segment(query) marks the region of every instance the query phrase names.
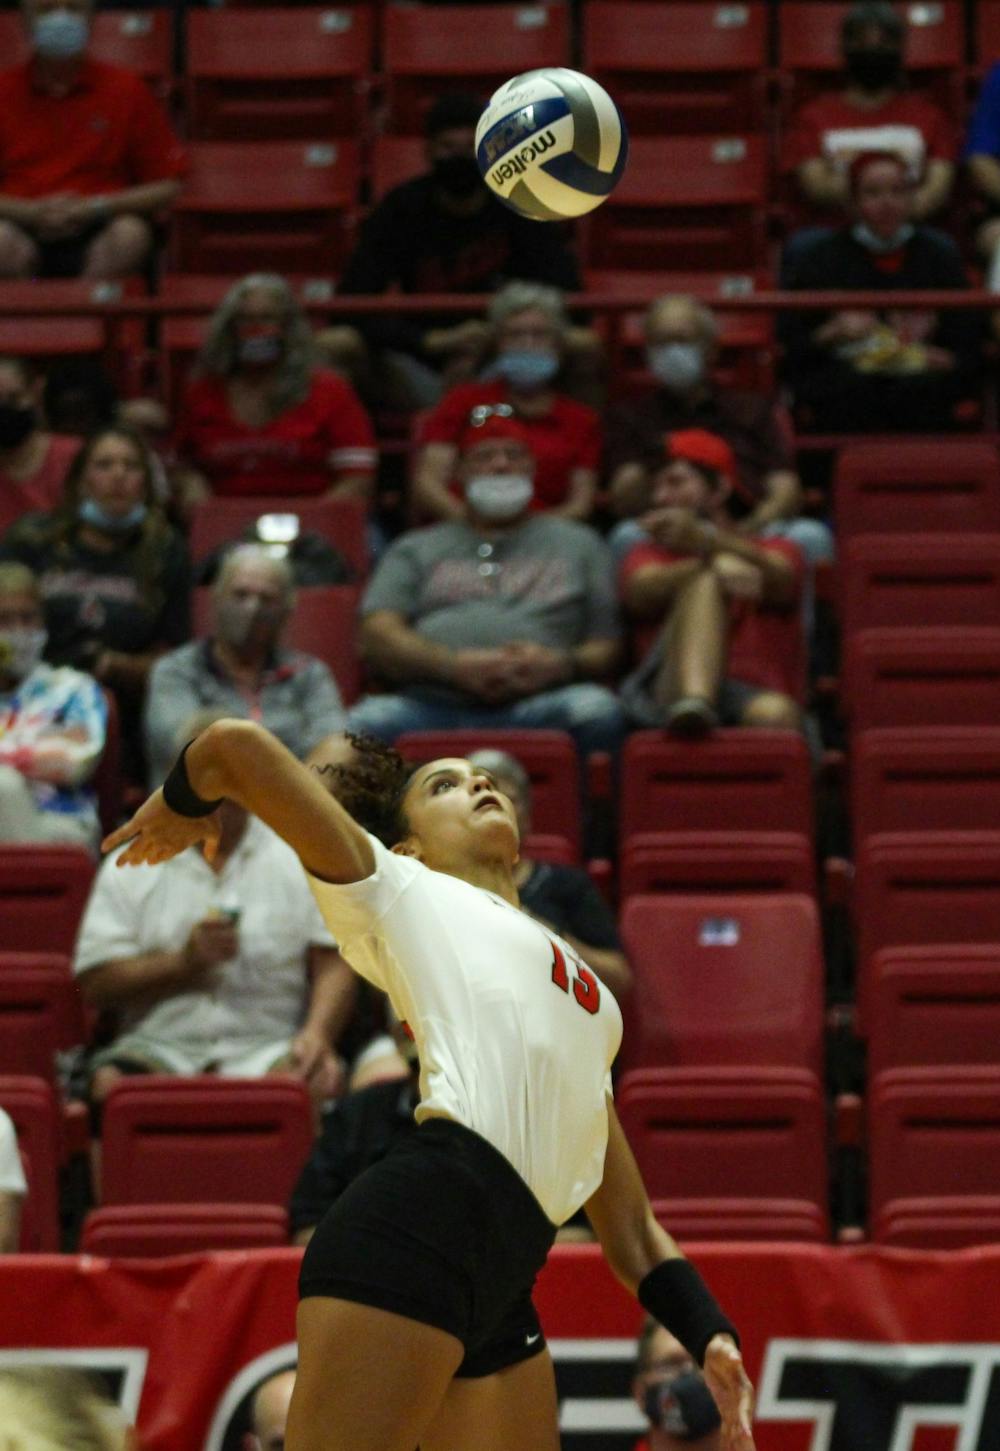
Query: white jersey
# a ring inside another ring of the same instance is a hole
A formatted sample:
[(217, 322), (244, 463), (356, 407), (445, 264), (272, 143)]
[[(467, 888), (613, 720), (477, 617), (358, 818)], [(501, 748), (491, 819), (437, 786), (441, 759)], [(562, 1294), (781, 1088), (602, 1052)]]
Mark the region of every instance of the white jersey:
[(421, 1099), (415, 1114), (418, 1122), (433, 1113), (444, 1114), (479, 1134), (508, 1159), (555, 1225), (566, 1221), (602, 1181), (608, 1132), (607, 1098), (611, 1093), (610, 1067), (622, 1037), (622, 1016), (614, 998), (564, 941), (497, 895), (393, 853), (371, 836), (375, 873), (360, 882), (337, 885), (309, 877), (319, 908), (352, 968), (387, 993), (397, 1013), (409, 1024), (419, 1052)]

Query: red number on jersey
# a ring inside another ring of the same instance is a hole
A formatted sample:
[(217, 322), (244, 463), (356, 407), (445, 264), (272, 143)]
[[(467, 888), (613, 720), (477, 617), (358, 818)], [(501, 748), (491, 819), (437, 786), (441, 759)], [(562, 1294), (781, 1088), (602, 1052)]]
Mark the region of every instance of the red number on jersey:
[[(597, 977), (574, 955), (573, 962), (575, 972), (572, 982), (573, 995), (577, 1003), (590, 1014), (597, 1014), (600, 1004), (600, 990)], [(552, 982), (564, 992), (569, 992), (570, 978), (565, 955), (558, 943), (550, 938), (553, 957)]]

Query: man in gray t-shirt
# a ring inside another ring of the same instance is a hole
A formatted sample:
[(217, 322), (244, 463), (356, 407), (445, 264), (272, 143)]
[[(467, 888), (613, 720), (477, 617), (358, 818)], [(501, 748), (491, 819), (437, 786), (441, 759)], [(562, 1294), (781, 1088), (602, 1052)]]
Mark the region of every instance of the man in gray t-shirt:
[(616, 693), (600, 682), (610, 676), (618, 660), (620, 640), (613, 563), (603, 541), (587, 526), (543, 513), (531, 514), (533, 460), (526, 432), (514, 417), (477, 411), (462, 443), (459, 473), (465, 492), (467, 518), (405, 533), (386, 552), (362, 601), (361, 644), (368, 664), (396, 693), (367, 696), (350, 711), (349, 727), (390, 741), (410, 730), (518, 727), (560, 729), (573, 734), (581, 754), (617, 749), (624, 725)]

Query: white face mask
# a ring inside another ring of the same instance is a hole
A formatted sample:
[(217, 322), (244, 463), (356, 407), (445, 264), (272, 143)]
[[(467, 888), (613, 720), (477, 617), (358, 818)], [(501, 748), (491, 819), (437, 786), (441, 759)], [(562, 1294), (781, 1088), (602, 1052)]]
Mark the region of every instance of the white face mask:
[(650, 346), (647, 351), (647, 360), (650, 370), (665, 388), (683, 391), (692, 388), (702, 381), (705, 375), (705, 362), (702, 350), (696, 343), (668, 343)]
[(58, 9), (39, 16), (33, 24), (33, 39), (36, 52), (41, 56), (52, 59), (72, 59), (86, 49), (89, 33), (87, 18), (78, 12), (62, 9)]
[(465, 495), (470, 507), (483, 519), (490, 522), (505, 522), (517, 517), (529, 506), (534, 494), (534, 486), (531, 477), (515, 475), (480, 475), (466, 483)]
[(0, 629), (0, 674), (19, 681), (31, 674), (41, 660), (47, 641), (47, 631), (43, 628), (11, 627), (7, 629)]

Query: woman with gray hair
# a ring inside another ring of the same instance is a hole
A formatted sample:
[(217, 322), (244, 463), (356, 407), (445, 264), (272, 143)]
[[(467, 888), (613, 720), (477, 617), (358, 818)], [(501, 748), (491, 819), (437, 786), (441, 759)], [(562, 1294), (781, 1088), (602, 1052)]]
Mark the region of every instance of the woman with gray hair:
[(597, 412), (560, 392), (560, 377), (567, 350), (569, 327), (560, 291), (542, 284), (514, 281), (502, 288), (493, 299), (488, 313), (495, 346), (495, 357), (478, 381), (453, 387), (423, 422), (414, 477), (414, 500), (419, 514), (436, 519), (462, 519), (466, 503), (452, 484), (460, 439), (471, 420), (498, 412), (516, 416), (528, 431), (536, 464), (533, 508), (585, 521), (593, 510), (602, 446), (601, 426)]
[(223, 495), (353, 496), (368, 501), (372, 494), (377, 455), (371, 422), (349, 383), (320, 365), (308, 319), (287, 281), (278, 275), (261, 273), (247, 276), (232, 286), (213, 316), (177, 421), (173, 443), (179, 466), (175, 484), (186, 509), (211, 493)]

